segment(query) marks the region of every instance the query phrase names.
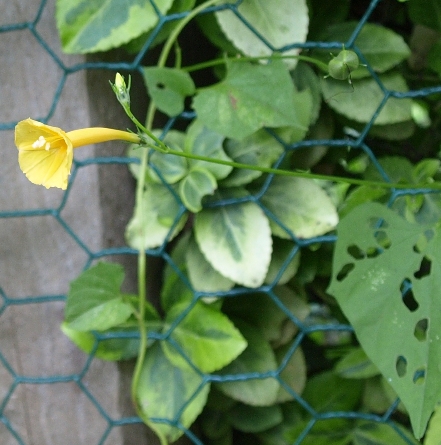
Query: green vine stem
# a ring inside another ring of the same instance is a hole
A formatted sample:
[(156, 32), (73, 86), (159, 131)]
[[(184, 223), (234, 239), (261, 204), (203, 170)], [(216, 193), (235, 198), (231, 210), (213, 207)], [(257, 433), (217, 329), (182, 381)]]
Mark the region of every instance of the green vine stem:
[[(138, 414), (146, 424), (150, 424), (149, 420), (143, 413), (139, 406), (137, 398), (137, 389), (147, 349), (147, 328), (145, 322), (145, 314), (147, 297), (146, 284), (146, 274), (147, 264), (145, 251), (140, 249), (138, 253), (138, 264), (139, 322), (140, 344), (132, 382), (131, 395)], [(199, 13), (208, 7), (216, 4), (220, 0), (208, 0), (200, 5), (189, 13), (186, 17), (181, 20), (170, 34), (163, 48), (157, 64), (158, 67), (164, 67), (170, 52), (180, 33), (187, 24)], [(129, 118), (133, 116), (135, 124), (163, 149), (168, 152), (171, 150), (151, 132), (152, 128), (154, 116), (156, 108), (151, 101), (148, 109), (145, 126), (141, 125), (132, 114), (130, 110)], [(140, 175), (137, 183), (136, 194), (136, 205), (139, 206), (140, 213), (144, 218), (144, 204), (143, 196), (145, 185), (145, 175)], [(146, 146), (141, 155), (141, 171), (145, 171), (147, 165), (149, 150)], [(156, 430), (162, 445), (167, 445), (167, 439)], [(141, 233), (141, 239), (143, 239), (143, 233)], [(142, 224), (143, 230), (146, 225)]]
[(262, 60), (281, 59), (295, 59), (300, 60), (314, 64), (324, 72), (328, 73), (328, 65), (314, 58), (308, 56), (298, 55), (290, 55), (274, 54), (269, 56), (249, 57), (245, 56), (235, 57), (224, 57), (196, 64), (181, 68), (183, 71), (190, 72), (196, 71), (224, 64), (228, 61), (235, 62), (253, 62)]
[[(380, 181), (373, 181), (364, 179), (336, 176), (311, 173), (306, 171), (295, 171), (258, 166), (259, 165), (246, 164), (214, 158), (207, 157), (190, 153), (167, 148), (165, 154), (169, 154), (196, 160), (206, 161), (212, 163), (230, 166), (236, 168), (257, 171), (264, 173), (278, 175), (320, 180), (351, 184), (390, 189), (420, 189), (441, 190), (441, 182), (436, 182), (419, 184), (399, 183)], [(153, 149), (158, 147), (150, 145)]]

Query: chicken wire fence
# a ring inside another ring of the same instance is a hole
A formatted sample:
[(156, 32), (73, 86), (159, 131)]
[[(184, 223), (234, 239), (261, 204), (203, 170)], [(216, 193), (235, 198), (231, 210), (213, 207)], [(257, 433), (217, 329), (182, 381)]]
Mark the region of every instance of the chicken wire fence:
[[(85, 381), (95, 354), (90, 354), (79, 372), (66, 375), (54, 374), (40, 375), (38, 368), (33, 375), (24, 375), (17, 371), (3, 352), (4, 338), (0, 338), (0, 365), (9, 376), (8, 382), (1, 382), (3, 396), (0, 400), (0, 422), (17, 444), (30, 445), (20, 433), (20, 426), (14, 423), (8, 413), (8, 405), (15, 392), (23, 385), (54, 384), (72, 382), (93, 404), (104, 420), (106, 427), (97, 441), (97, 445), (104, 445), (112, 430), (117, 427), (141, 423), (141, 419), (132, 416), (116, 418), (99, 402)], [(57, 106), (68, 77), (83, 70), (105, 69), (123, 72), (141, 71), (143, 57), (149, 50), (152, 37), (132, 61), (117, 63), (89, 62), (68, 67), (45, 40), (38, 26), (47, 4), (47, 0), (42, 0), (35, 18), (28, 22), (0, 25), (0, 35), (25, 30), (29, 31), (31, 38), (37, 40), (41, 53), (52, 58), (56, 66), (61, 69), (61, 75), (49, 110), (45, 116), (34, 116), (47, 123), (57, 112)], [(128, 247), (123, 247), (96, 251), (81, 239), (63, 217), (62, 212), (71, 196), (72, 187), (78, 179), (78, 174), (83, 168), (95, 164), (126, 164), (135, 160), (122, 157), (75, 159), (69, 187), (64, 193), (60, 204), (56, 207), (33, 208), (17, 210), (0, 209), (0, 219), (18, 219), (47, 216), (55, 219), (64, 230), (64, 236), (71, 238), (86, 254), (85, 269), (97, 259), (116, 254), (137, 255), (136, 251)], [(390, 181), (365, 139), (382, 108), (390, 98), (413, 98), (424, 97), (441, 92), (441, 86), (410, 91), (405, 93), (388, 90), (372, 72), (374, 78), (384, 94), (383, 100), (369, 122), (357, 137), (335, 140), (306, 140), (290, 145), (284, 145), (285, 153), (321, 144), (333, 148), (349, 146), (366, 154), (385, 180)], [(301, 444), (317, 420), (339, 418), (363, 419), (388, 424), (406, 442), (410, 443), (390, 419), (400, 401), (395, 401), (383, 415), (358, 412), (316, 412), (301, 396), (294, 394), (295, 400), (309, 412), (313, 419), (296, 440), (295, 444)], [(347, 42), (308, 42), (291, 46), (308, 49), (317, 48), (338, 51), (342, 45), (357, 52), (361, 60), (365, 63), (363, 55), (354, 44), (356, 38), (380, 2), (373, 0), (369, 4), (351, 37)], [(11, 307), (20, 308), (31, 304), (45, 305), (55, 301), (64, 301), (65, 295), (28, 295), (18, 298), (12, 298), (0, 289), (0, 324), (6, 311)], [(340, 324), (312, 324), (298, 324), (299, 331), (290, 349), (291, 355), (299, 347), (307, 336), (315, 332), (352, 332), (351, 326)], [(337, 240), (334, 234), (307, 239), (297, 240), (297, 248), (293, 253), (318, 243), (333, 243)], [(171, 424), (183, 430), (190, 442), (199, 445), (204, 444), (194, 432), (183, 427), (179, 419), (167, 419), (159, 418), (151, 421)], [(265, 293), (295, 323), (299, 322), (280, 302), (271, 286), (265, 285), (251, 291)], [(238, 380), (270, 378), (276, 379), (283, 385), (279, 371), (262, 374), (239, 374), (233, 377)], [(159, 19), (153, 37), (167, 22), (185, 17), (186, 13), (162, 16), (156, 8)], [(174, 264), (164, 247), (148, 250), (147, 255), (163, 258), (166, 263)], [(391, 189), (389, 202), (393, 203), (396, 198), (407, 194), (424, 193), (424, 191), (411, 189), (401, 190)], [(200, 372), (202, 386), (211, 382), (221, 382), (228, 377)], [(12, 130), (17, 122), (0, 122), (0, 131)], [(248, 292), (243, 289), (234, 289), (225, 293), (224, 298)], [(259, 195), (250, 199), (260, 206), (259, 198), (270, 184), (271, 175)], [(96, 335), (95, 352), (100, 342), (109, 336)], [(151, 337), (161, 341), (169, 340), (155, 332)], [(174, 127), (175, 120), (171, 119), (165, 127), (168, 131)], [(230, 4), (213, 7), (209, 11), (227, 7), (236, 10)], [(127, 333), (114, 333), (113, 338), (127, 337)], [(244, 25), (255, 32), (251, 24), (244, 21)], [(223, 205), (234, 205), (235, 201), (231, 200)], [(15, 150), (12, 145), (2, 149)], [(136, 338), (138, 333), (128, 334)], [(266, 212), (269, 218), (275, 218)], [(202, 296), (195, 294), (196, 299)]]

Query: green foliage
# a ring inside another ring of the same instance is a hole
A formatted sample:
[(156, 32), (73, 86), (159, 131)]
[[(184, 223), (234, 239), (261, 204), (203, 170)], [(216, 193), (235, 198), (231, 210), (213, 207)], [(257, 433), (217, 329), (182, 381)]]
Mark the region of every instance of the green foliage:
[(329, 197), (317, 183), (308, 179), (283, 177), (276, 177), (272, 181), (268, 189), (262, 198), (262, 202), (278, 219), (281, 223), (271, 222), (271, 229), (273, 234), (282, 238), (291, 238), (291, 233), (300, 238), (309, 238), (326, 233), (335, 227), (338, 221), (338, 216), (334, 205)]
[(440, 417), (441, 413), (440, 406), (439, 404), (436, 408), (432, 417), (430, 420), (424, 441), (424, 445), (439, 445), (441, 441), (441, 424)]
[[(196, 96), (193, 102), (193, 106), (199, 117), (207, 127), (234, 139), (243, 139), (263, 127), (278, 127), (291, 126), (304, 128), (304, 124), (298, 116), (303, 112), (303, 107), (308, 106), (308, 95), (300, 102), (295, 102), (295, 88), (290, 78), (288, 70), (281, 60), (274, 59), (270, 64), (263, 66), (242, 62), (227, 62), (227, 76), (223, 81), (216, 85), (200, 91)], [(277, 96), (273, 95), (275, 90), (279, 91)]]
[[(139, 381), (136, 390), (136, 399), (144, 419), (155, 418), (167, 418), (173, 421), (178, 418), (183, 427), (189, 427), (200, 413), (205, 405), (210, 387), (208, 383), (202, 386), (201, 376), (190, 368), (177, 367), (170, 362), (159, 344), (155, 343), (149, 350), (143, 363)], [(149, 426), (164, 440), (172, 442), (182, 435), (182, 430), (172, 424), (148, 422)]]
[[(367, 203), (357, 207), (340, 222), (337, 231), (339, 236), (336, 247), (334, 261), (334, 271), (329, 292), (335, 296), (348, 319), (354, 327), (358, 339), (364, 350), (395, 390), (408, 410), (415, 434), (418, 438), (423, 435), (430, 416), (441, 394), (438, 375), (439, 339), (441, 335), (438, 329), (437, 312), (432, 309), (439, 305), (438, 296), (440, 273), (437, 256), (440, 249), (437, 226), (410, 223), (382, 205), (375, 203)], [(359, 227), (359, 233), (356, 240), (349, 236), (351, 227)], [(389, 316), (378, 317), (378, 306)]]
[[(181, 368), (186, 368), (186, 363), (181, 352), (199, 369), (203, 372), (212, 372), (222, 368), (233, 360), (246, 348), (247, 344), (243, 337), (228, 318), (216, 309), (203, 303), (197, 303), (172, 331), (170, 338), (180, 346), (180, 352), (167, 342), (164, 345), (164, 351), (170, 361)], [(188, 303), (182, 303), (174, 306), (167, 314), (164, 328), (167, 329), (187, 311)]]
[[(353, 81), (353, 90), (350, 85), (337, 80), (331, 79), (322, 79), (323, 96), (333, 110), (342, 115), (357, 122), (366, 123), (370, 121), (373, 115), (379, 108), (384, 96), (384, 94), (377, 82), (372, 78), (365, 78)], [(373, 124), (378, 125), (394, 124), (411, 121), (411, 99), (405, 99), (389, 98)], [(378, 76), (385, 88), (395, 91), (406, 92), (407, 88), (404, 78), (398, 73), (389, 73)]]
[[(151, 102), (144, 126), (125, 108), (142, 138), (141, 145), (129, 147), (130, 168), (137, 182), (137, 202), (126, 232), (127, 245), (139, 251), (150, 249), (166, 260), (158, 291), (159, 313), (145, 300), (145, 282), (139, 278), (139, 296), (120, 292), (124, 273), (117, 266), (100, 263), (71, 283), (62, 330), (83, 350), (107, 361), (138, 357), (132, 392), (140, 417), (157, 432), (163, 444), (178, 439), (200, 414), (200, 428), (208, 445), (233, 444), (236, 430), (267, 445), (309, 444), (314, 445), (417, 444), (405, 425), (411, 423), (415, 437), (422, 437), (432, 412), (441, 400), (438, 321), (440, 193), (426, 193), (421, 187), (439, 188), (439, 97), (413, 99), (404, 93), (433, 84), (441, 73), (439, 41), (423, 51), (410, 47), (416, 23), (440, 30), (436, 1), (388, 2), (396, 16), (370, 18), (359, 30), (360, 12), (350, 0), (327, 2), (316, 0), (175, 2), (156, 0), (160, 13), (187, 11), (191, 19), (206, 6), (221, 6), (196, 17), (202, 32), (223, 54), (223, 59), (208, 60), (200, 53), (194, 66), (186, 66), (189, 43), (178, 34), (186, 19), (172, 20), (154, 29), (159, 20), (149, 1), (134, 0), (124, 8), (109, 1), (97, 6), (94, 2), (58, 0), (57, 18), (64, 51), (85, 53), (123, 46), (137, 52), (150, 38), (155, 45), (165, 41), (158, 64), (140, 69)], [(437, 410), (430, 423), (425, 445), (435, 445), (439, 422)], [(397, 424), (379, 421), (399, 396)], [(155, 109), (172, 118), (163, 129), (152, 129)], [(202, 83), (195, 71), (214, 67), (215, 81), (208, 77)], [(412, 73), (411, 57), (422, 57), (421, 72)], [(349, 323), (355, 334), (334, 330), (336, 323)], [(312, 40), (332, 43), (332, 51), (320, 45), (309, 51)], [(419, 188), (419, 193), (400, 192), (401, 187)], [(328, 413), (352, 412), (348, 416), (326, 417)], [(174, 44), (173, 68), (167, 57)], [(117, 332), (142, 334), (117, 338)], [(329, 242), (337, 234), (334, 254)], [(302, 52), (291, 44), (301, 45), (309, 40)], [(363, 416), (365, 412), (379, 414), (377, 418)], [(140, 259), (140, 277), (146, 268)]]
[(180, 114), (184, 109), (184, 98), (195, 93), (195, 86), (189, 74), (177, 69), (153, 67), (148, 67), (143, 70), (144, 79), (150, 96), (156, 107), (163, 112), (170, 116), (174, 116)]
[[(251, 0), (241, 3), (237, 9), (243, 19), (247, 20), (259, 34), (265, 36), (269, 43), (276, 49), (281, 48), (293, 42), (302, 42), (306, 40), (309, 19), (307, 5), (305, 0), (278, 0), (277, 8), (270, 2), (264, 2), (257, 0)], [(225, 10), (215, 14), (221, 28), (226, 37), (231, 41), (236, 48), (246, 55), (256, 57), (271, 54), (271, 50), (249, 27), (243, 26), (243, 22), (231, 11)], [(286, 51), (287, 55), (296, 54), (297, 50)], [(292, 69), (295, 65), (295, 59), (288, 62)]]
[[(370, 23), (367, 23), (362, 29), (354, 42), (356, 46), (363, 55), (369, 67), (378, 73), (383, 73), (391, 69), (408, 58), (410, 54), (410, 50), (402, 36), (385, 27)], [(357, 26), (357, 22), (346, 22), (327, 27), (325, 31), (321, 37), (328, 41), (337, 41), (346, 42), (351, 36)], [(356, 64), (352, 62), (353, 64), (350, 68), (352, 78), (370, 77), (370, 74), (366, 66)], [(344, 50), (335, 57), (343, 59), (350, 56), (350, 60), (355, 60), (352, 51)]]
[[(122, 3), (117, 0), (111, 0), (103, 2), (92, 2), (88, 0), (57, 0), (57, 25), (59, 30), (64, 51), (68, 53), (88, 53), (108, 50), (122, 45), (152, 29), (159, 20), (149, 0), (134, 0), (129, 3)], [(155, 3), (162, 14), (166, 13), (172, 4), (174, 0), (156, 0)]]
[(99, 263), (95, 267), (88, 270), (71, 283), (69, 292), (66, 303), (65, 314), (65, 321), (70, 328), (79, 331), (103, 331), (115, 326), (123, 324), (133, 314), (134, 308), (130, 303), (130, 299), (131, 295), (125, 295), (120, 292), (120, 287), (124, 278), (124, 271), (120, 265), (108, 263), (109, 264)]
[(255, 203), (250, 202), (239, 205), (233, 205), (206, 210), (196, 216), (194, 229), (197, 242), (201, 251), (213, 268), (231, 280), (249, 287), (257, 287), (261, 285), (267, 273), (270, 262), (272, 247), (272, 242), (269, 224), (268, 220), (260, 208)]

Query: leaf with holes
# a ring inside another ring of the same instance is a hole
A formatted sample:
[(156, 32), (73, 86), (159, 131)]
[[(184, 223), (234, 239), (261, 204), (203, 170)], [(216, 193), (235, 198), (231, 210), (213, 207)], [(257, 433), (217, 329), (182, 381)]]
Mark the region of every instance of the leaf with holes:
[(143, 69), (143, 73), (148, 92), (152, 100), (158, 109), (169, 116), (175, 116), (181, 113), (184, 109), (184, 101), (186, 97), (194, 94), (195, 90), (194, 82), (188, 73), (175, 68), (159, 67), (148, 67)]
[[(63, 50), (68, 53), (88, 53), (108, 50), (122, 45), (152, 29), (158, 21), (158, 15), (149, 0), (135, 0), (128, 2), (117, 0), (95, 1), (85, 0), (57, 0), (56, 19), (58, 29), (60, 33)], [(165, 14), (172, 5), (173, 0), (155, 0), (155, 4), (161, 14)]]
[(439, 310), (441, 299), (439, 291), (441, 287), (441, 239), (438, 228), (410, 223), (382, 205), (375, 203), (367, 203), (357, 207), (341, 220), (337, 228), (338, 238), (334, 253), (332, 281), (328, 290), (337, 300), (354, 329), (360, 343), (368, 356), (394, 389), (408, 410), (415, 436), (419, 438), (423, 435), (428, 421), (436, 405), (441, 399), (441, 381), (438, 376), (441, 365), (441, 314)]

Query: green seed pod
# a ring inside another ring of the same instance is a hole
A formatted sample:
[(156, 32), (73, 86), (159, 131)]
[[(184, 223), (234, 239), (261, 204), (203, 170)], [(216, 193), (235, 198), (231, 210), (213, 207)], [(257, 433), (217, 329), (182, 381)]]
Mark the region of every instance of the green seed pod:
[(357, 54), (353, 51), (344, 49), (335, 57), (328, 63), (328, 68), (329, 76), (335, 79), (340, 80), (344, 80), (349, 78), (351, 72), (355, 70), (359, 67), (359, 60)]

